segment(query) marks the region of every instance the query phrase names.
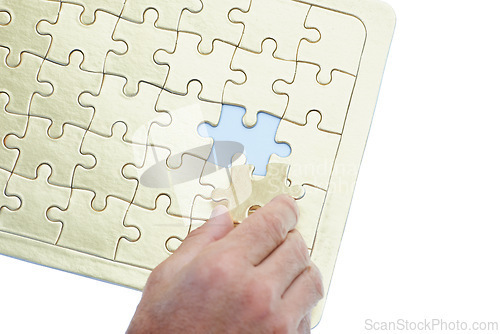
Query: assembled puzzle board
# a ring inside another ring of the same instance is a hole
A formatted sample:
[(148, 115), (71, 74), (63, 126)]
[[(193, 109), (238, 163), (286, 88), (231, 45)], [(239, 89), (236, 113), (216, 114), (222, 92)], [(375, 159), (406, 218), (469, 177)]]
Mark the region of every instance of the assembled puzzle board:
[[(391, 7), (374, 0), (171, 0), (0, 0), (0, 219), (0, 253), (141, 290), (152, 268), (173, 253), (188, 233), (205, 222), (216, 203), (228, 205), (235, 221), (240, 221), (281, 192), (295, 197), (302, 213), (297, 229), (301, 232), (328, 286), (331, 278), (376, 101), (395, 22)], [(238, 138), (216, 130), (223, 125), (248, 131), (247, 144), (237, 146)], [(324, 301), (314, 310), (313, 325), (319, 321)], [(252, 131), (274, 122), (271, 131)]]

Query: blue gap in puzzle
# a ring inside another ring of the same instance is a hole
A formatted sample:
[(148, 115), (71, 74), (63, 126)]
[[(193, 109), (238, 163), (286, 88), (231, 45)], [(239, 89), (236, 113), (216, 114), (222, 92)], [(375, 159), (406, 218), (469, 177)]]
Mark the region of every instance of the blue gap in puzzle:
[(255, 165), (254, 175), (266, 176), (266, 168), (271, 155), (274, 153), (281, 157), (288, 157), (291, 153), (291, 149), (289, 145), (285, 143), (277, 143), (275, 140), (276, 133), (281, 119), (272, 115), (262, 112), (258, 113), (257, 123), (254, 127), (250, 128), (245, 127), (242, 121), (243, 116), (246, 112), (245, 108), (232, 105), (223, 105), (220, 120), (218, 125), (214, 127), (207, 123), (201, 124), (198, 128), (199, 134), (204, 137), (212, 137), (214, 140), (214, 145), (210, 154), (208, 161), (218, 166), (225, 167), (230, 167), (232, 159), (235, 154), (242, 153), (246, 156), (247, 164)]

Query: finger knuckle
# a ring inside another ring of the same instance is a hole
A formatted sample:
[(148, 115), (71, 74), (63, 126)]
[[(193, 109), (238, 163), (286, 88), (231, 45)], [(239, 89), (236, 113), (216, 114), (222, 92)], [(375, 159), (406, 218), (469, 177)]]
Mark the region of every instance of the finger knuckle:
[(292, 250), (295, 257), (299, 262), (305, 265), (308, 265), (311, 261), (308, 248), (307, 247), (302, 237), (298, 232), (299, 231), (293, 230), (295, 231), (292, 231), (290, 236), (292, 241)]
[(320, 300), (324, 297), (324, 288), (323, 283), (322, 276), (317, 266), (313, 264), (311, 267), (311, 273), (310, 277), (314, 285), (317, 294)]
[(296, 202), (292, 197), (285, 195), (281, 195), (277, 197), (277, 201), (283, 206), (285, 210), (293, 212), (295, 214), (296, 218), (298, 218), (299, 212), (298, 207)]
[(288, 232), (283, 222), (283, 217), (279, 213), (273, 212), (269, 212), (262, 217), (264, 224), (265, 232), (278, 244), (284, 241)]
[(307, 334), (311, 332), (311, 314), (309, 313), (301, 322), (299, 326), (299, 333), (303, 334)]

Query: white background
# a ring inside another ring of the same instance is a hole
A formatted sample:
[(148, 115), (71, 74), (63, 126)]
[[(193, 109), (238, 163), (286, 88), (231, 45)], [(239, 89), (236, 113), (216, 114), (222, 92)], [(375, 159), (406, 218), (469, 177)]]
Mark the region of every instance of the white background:
[[(500, 52), (498, 16), (500, 4), (497, 0), (436, 0), (402, 1), (390, 0), (399, 19), (368, 144), (322, 321), (313, 333), (364, 333), (365, 319), (389, 321), (401, 318), (416, 321), (438, 317), (448, 321), (500, 321), (500, 161)], [(139, 292), (0, 256), (0, 333), (124, 333), (140, 297)]]

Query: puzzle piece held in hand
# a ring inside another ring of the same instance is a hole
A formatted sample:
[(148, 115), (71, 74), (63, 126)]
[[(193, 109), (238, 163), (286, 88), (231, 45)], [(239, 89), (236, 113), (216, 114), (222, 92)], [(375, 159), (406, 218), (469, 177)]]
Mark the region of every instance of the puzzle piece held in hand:
[(47, 210), (51, 207), (56, 206), (60, 208), (64, 208), (68, 205), (71, 189), (53, 185), (48, 182), (52, 169), (47, 165), (41, 165), (37, 170), (37, 175), (36, 179), (29, 179), (13, 174), (10, 179), (5, 191), (7, 195), (15, 196), (21, 199), (21, 204), (20, 208), (14, 211), (4, 210), (0, 211), (0, 230), (27, 237), (44, 242), (55, 244), (61, 231), (62, 226), (60, 223), (49, 221), (46, 215)]
[[(242, 154), (238, 153), (233, 158), (230, 166), (220, 166), (209, 161), (206, 162), (199, 182), (204, 185), (209, 185), (216, 189), (228, 189), (231, 185), (231, 167), (246, 165), (246, 157)], [(205, 198), (202, 196), (197, 196), (193, 203), (191, 215), (192, 219), (203, 220), (208, 220), (210, 217), (213, 210), (216, 206), (221, 204), (221, 202), (217, 202), (209, 198)], [(241, 187), (244, 192), (250, 187)], [(242, 198), (244, 195), (240, 194), (238, 198)]]
[(269, 202), (275, 197), (282, 194), (286, 194), (296, 199), (301, 198), (304, 194), (303, 187), (299, 185), (287, 186), (287, 177), (289, 166), (285, 164), (274, 164), (270, 163), (267, 167), (267, 173), (265, 177), (260, 179), (256, 179), (252, 177), (252, 166), (248, 165), (231, 167), (231, 175), (232, 183), (229, 189), (215, 189), (212, 194), (212, 198), (217, 201), (226, 200), (233, 220), (237, 222), (241, 222), (249, 215), (249, 211), (253, 208), (263, 206)]
[(126, 238), (132, 241), (139, 239), (140, 235), (138, 228), (124, 226), (123, 221), (129, 203), (113, 197), (107, 198), (107, 205), (105, 209), (101, 211), (95, 211), (91, 204), (94, 195), (91, 191), (73, 189), (69, 202), (69, 206), (63, 210), (52, 206), (47, 212), (47, 216), (51, 221), (58, 222), (62, 222), (63, 227), (59, 238), (56, 244), (59, 246), (113, 260), (115, 256), (117, 246), (120, 238)]
[(171, 203), (168, 196), (162, 195), (156, 199), (156, 206), (154, 210), (146, 209), (132, 204), (129, 208), (125, 217), (124, 225), (138, 228), (140, 232), (140, 237), (137, 241), (131, 242), (123, 237), (118, 244), (116, 260), (125, 263), (152, 270), (159, 264), (168, 257), (171, 253), (167, 248), (167, 243), (173, 239), (183, 241), (189, 232), (190, 218), (182, 218), (169, 215), (167, 210)]

